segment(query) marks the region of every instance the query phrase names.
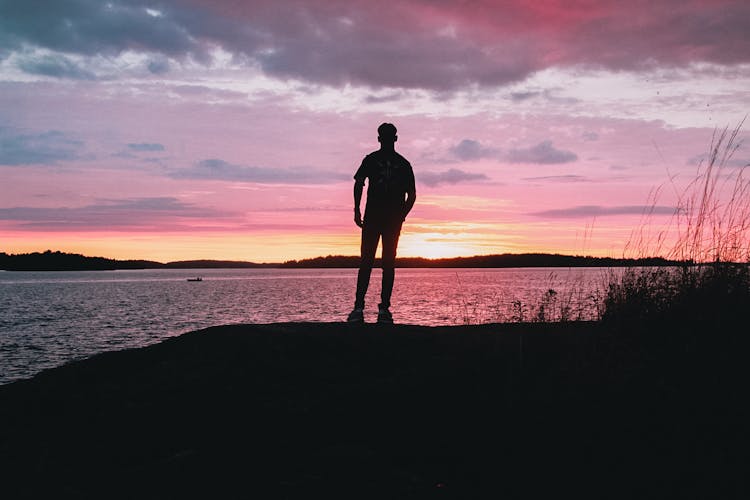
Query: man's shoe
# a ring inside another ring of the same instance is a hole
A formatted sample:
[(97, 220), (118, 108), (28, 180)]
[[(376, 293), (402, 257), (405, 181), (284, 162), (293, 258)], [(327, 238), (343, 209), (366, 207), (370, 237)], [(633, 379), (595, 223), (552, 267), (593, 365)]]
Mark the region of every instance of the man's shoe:
[(391, 313), (387, 307), (379, 306), (378, 316), (377, 321), (378, 323), (387, 324), (393, 324), (393, 319)]
[(347, 322), (352, 323), (364, 323), (364, 318), (363, 309), (355, 307), (349, 314), (347, 318)]

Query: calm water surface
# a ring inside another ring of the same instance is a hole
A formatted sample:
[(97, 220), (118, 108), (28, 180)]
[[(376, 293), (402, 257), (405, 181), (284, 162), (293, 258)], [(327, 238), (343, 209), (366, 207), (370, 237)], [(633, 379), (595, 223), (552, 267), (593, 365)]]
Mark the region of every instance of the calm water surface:
[[(212, 269), (208, 270), (163, 270), (52, 272), (0, 272), (0, 383), (29, 377), (41, 370), (108, 350), (144, 346), (187, 331), (220, 324), (301, 321), (342, 321), (353, 305), (356, 269)], [(546, 319), (595, 319), (607, 270), (597, 268), (575, 269), (531, 269), (398, 269), (394, 288), (392, 312), (396, 322), (426, 325), (443, 325), (534, 320), (542, 313)], [(375, 321), (380, 289), (380, 270), (375, 269), (367, 299), (366, 322)], [(188, 277), (203, 276), (203, 282), (187, 282)]]

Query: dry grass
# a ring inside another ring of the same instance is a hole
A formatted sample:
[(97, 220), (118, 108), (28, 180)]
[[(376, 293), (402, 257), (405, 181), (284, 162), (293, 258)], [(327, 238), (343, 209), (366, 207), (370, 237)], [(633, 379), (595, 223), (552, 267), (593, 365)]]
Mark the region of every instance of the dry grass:
[(647, 255), (661, 255), (685, 263), (679, 268), (639, 268), (612, 275), (606, 296), (604, 319), (627, 323), (644, 320), (651, 322), (694, 325), (739, 318), (741, 311), (750, 304), (750, 274), (747, 269), (750, 258), (750, 180), (745, 178), (744, 171), (749, 165), (733, 166), (733, 157), (741, 145), (739, 135), (745, 119), (734, 128), (714, 131), (707, 159), (699, 164), (695, 178), (682, 190), (677, 188), (674, 177), (669, 181), (677, 196), (677, 207), (667, 226), (654, 233), (652, 213), (663, 187), (654, 190), (649, 197), (650, 212), (645, 213), (640, 225), (633, 233), (625, 250), (626, 254)]

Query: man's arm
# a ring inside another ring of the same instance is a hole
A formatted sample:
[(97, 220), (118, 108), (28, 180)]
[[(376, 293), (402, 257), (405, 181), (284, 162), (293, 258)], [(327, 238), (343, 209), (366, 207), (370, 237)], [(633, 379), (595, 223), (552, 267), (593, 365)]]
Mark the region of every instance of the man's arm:
[(360, 179), (355, 179), (353, 194), (354, 196), (354, 221), (357, 226), (363, 227), (363, 224), (361, 214), (360, 207), (364, 184), (364, 180)]
[(409, 165), (407, 161), (408, 168), (408, 179), (406, 193), (407, 198), (404, 205), (403, 218), (404, 221), (415, 204), (416, 198), (415, 178), (410, 163)]
[(410, 187), (410, 188), (406, 193), (407, 198), (406, 199), (404, 207), (403, 217), (404, 221), (413, 207), (416, 200), (416, 191), (414, 187)]

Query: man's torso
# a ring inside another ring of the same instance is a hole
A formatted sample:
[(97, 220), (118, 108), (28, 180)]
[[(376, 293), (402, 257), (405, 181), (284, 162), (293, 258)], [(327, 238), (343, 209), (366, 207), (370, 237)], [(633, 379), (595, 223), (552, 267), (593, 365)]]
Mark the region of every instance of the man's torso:
[(414, 189), (414, 175), (410, 164), (405, 158), (396, 152), (378, 150), (366, 156), (354, 178), (360, 180), (368, 179), (367, 201), (364, 220), (373, 219), (387, 220), (402, 217), (407, 192)]

